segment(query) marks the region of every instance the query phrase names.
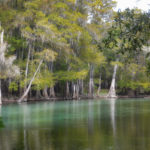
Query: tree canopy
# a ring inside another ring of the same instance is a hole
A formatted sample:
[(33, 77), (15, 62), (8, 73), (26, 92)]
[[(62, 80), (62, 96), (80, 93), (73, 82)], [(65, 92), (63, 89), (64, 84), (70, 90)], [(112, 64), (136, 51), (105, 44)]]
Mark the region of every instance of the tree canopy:
[[(117, 85), (117, 93), (127, 93), (129, 90), (149, 92), (150, 87), (149, 76), (149, 51), (144, 51), (144, 47), (149, 48), (150, 28), (150, 13), (136, 9), (114, 12), (112, 8), (116, 6), (116, 2), (112, 0), (38, 0), (8, 0), (0, 2), (0, 20), (2, 28), (1, 33), (5, 32), (4, 40), (6, 41), (1, 47), (0, 62), (4, 61), (0, 65), (0, 78), (5, 86), (2, 92), (6, 96), (10, 95), (18, 97), (24, 93), (30, 98), (34, 97), (41, 98), (49, 98), (59, 96), (63, 97), (76, 98), (89, 95), (93, 97), (100, 85), (106, 90), (110, 87), (113, 71), (113, 66), (118, 65), (120, 74), (116, 73)], [(13, 70), (17, 71), (19, 67), (20, 72), (19, 76), (16, 76)], [(27, 88), (28, 92), (26, 93)]]

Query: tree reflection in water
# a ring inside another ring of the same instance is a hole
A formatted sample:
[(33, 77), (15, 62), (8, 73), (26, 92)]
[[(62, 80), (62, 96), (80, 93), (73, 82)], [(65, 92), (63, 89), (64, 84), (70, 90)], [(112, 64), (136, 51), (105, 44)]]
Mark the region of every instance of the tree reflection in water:
[(6, 128), (0, 129), (0, 150), (41, 150), (102, 150), (125, 150), (129, 149), (134, 150), (145, 150), (150, 149), (150, 141), (149, 143), (150, 135), (149, 129), (150, 123), (149, 117), (150, 113), (150, 101), (138, 100), (114, 100), (109, 100), (75, 101), (60, 102), (44, 103), (30, 104), (26, 104), (9, 106), (2, 106), (3, 110), (1, 114), (3, 117), (2, 123), (4, 122)]
[(2, 117), (2, 106), (0, 104), (0, 128), (3, 128), (4, 126), (3, 120)]
[(115, 107), (116, 99), (114, 98), (110, 98), (112, 99), (108, 99), (110, 103), (110, 114), (112, 127), (114, 136), (116, 135), (116, 128), (115, 115)]

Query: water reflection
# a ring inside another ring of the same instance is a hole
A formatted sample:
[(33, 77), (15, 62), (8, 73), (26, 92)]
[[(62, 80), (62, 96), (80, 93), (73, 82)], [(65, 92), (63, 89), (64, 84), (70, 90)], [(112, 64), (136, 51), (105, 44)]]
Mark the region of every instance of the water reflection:
[(2, 115), (2, 106), (0, 104), (0, 128), (4, 128), (4, 125)]
[(6, 126), (2, 129), (0, 129), (0, 150), (58, 150), (101, 150), (145, 150), (150, 149), (150, 134), (149, 130), (150, 122), (149, 118), (150, 116), (150, 101), (122, 100), (96, 100), (94, 101), (75, 101), (59, 102), (45, 103), (29, 104), (13, 105), (3, 106), (1, 114), (3, 117), (3, 122)]
[(89, 135), (93, 134), (94, 122), (94, 115), (93, 112), (94, 114), (93, 109), (92, 102), (90, 101), (89, 100), (88, 109), (88, 129)]
[(2, 106), (0, 104), (0, 117), (2, 117)]
[(110, 110), (111, 122), (113, 130), (114, 137), (116, 134), (116, 128), (115, 115), (115, 107), (116, 99), (112, 98), (110, 99), (108, 99), (108, 100), (110, 104)]

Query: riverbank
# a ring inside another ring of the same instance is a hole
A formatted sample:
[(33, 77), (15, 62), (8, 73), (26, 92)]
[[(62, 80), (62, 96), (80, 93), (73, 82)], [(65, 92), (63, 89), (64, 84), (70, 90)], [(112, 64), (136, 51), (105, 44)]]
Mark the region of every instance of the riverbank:
[[(50, 101), (67, 101), (71, 100), (69, 101), (76, 100), (82, 100), (97, 99), (95, 100), (101, 99), (99, 100), (104, 99), (110, 99), (106, 97), (108, 96), (107, 95), (104, 95), (100, 96), (96, 96), (92, 98), (90, 97), (80, 97), (77, 99), (62, 97), (48, 98), (50, 99), (40, 98), (36, 99), (38, 98), (30, 98), (26, 101), (29, 102), (35, 102)], [(150, 98), (150, 95), (142, 95), (136, 96), (132, 97), (134, 96), (122, 95), (118, 95), (116, 99), (120, 99), (120, 98), (124, 99), (131, 98)], [(16, 98), (9, 98), (11, 99), (5, 98), (2, 100), (2, 104), (5, 104), (18, 103), (17, 100), (19, 99), (15, 97)]]

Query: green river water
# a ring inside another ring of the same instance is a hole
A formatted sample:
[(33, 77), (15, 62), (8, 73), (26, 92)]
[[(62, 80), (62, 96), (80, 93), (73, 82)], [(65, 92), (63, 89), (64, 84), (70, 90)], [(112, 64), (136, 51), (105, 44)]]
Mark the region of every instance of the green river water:
[(49, 102), (28, 103), (20, 104), (14, 104), (4, 105), (0, 107), (0, 150), (150, 150), (150, 99), (120, 99), (116, 100), (89, 100), (71, 101)]

